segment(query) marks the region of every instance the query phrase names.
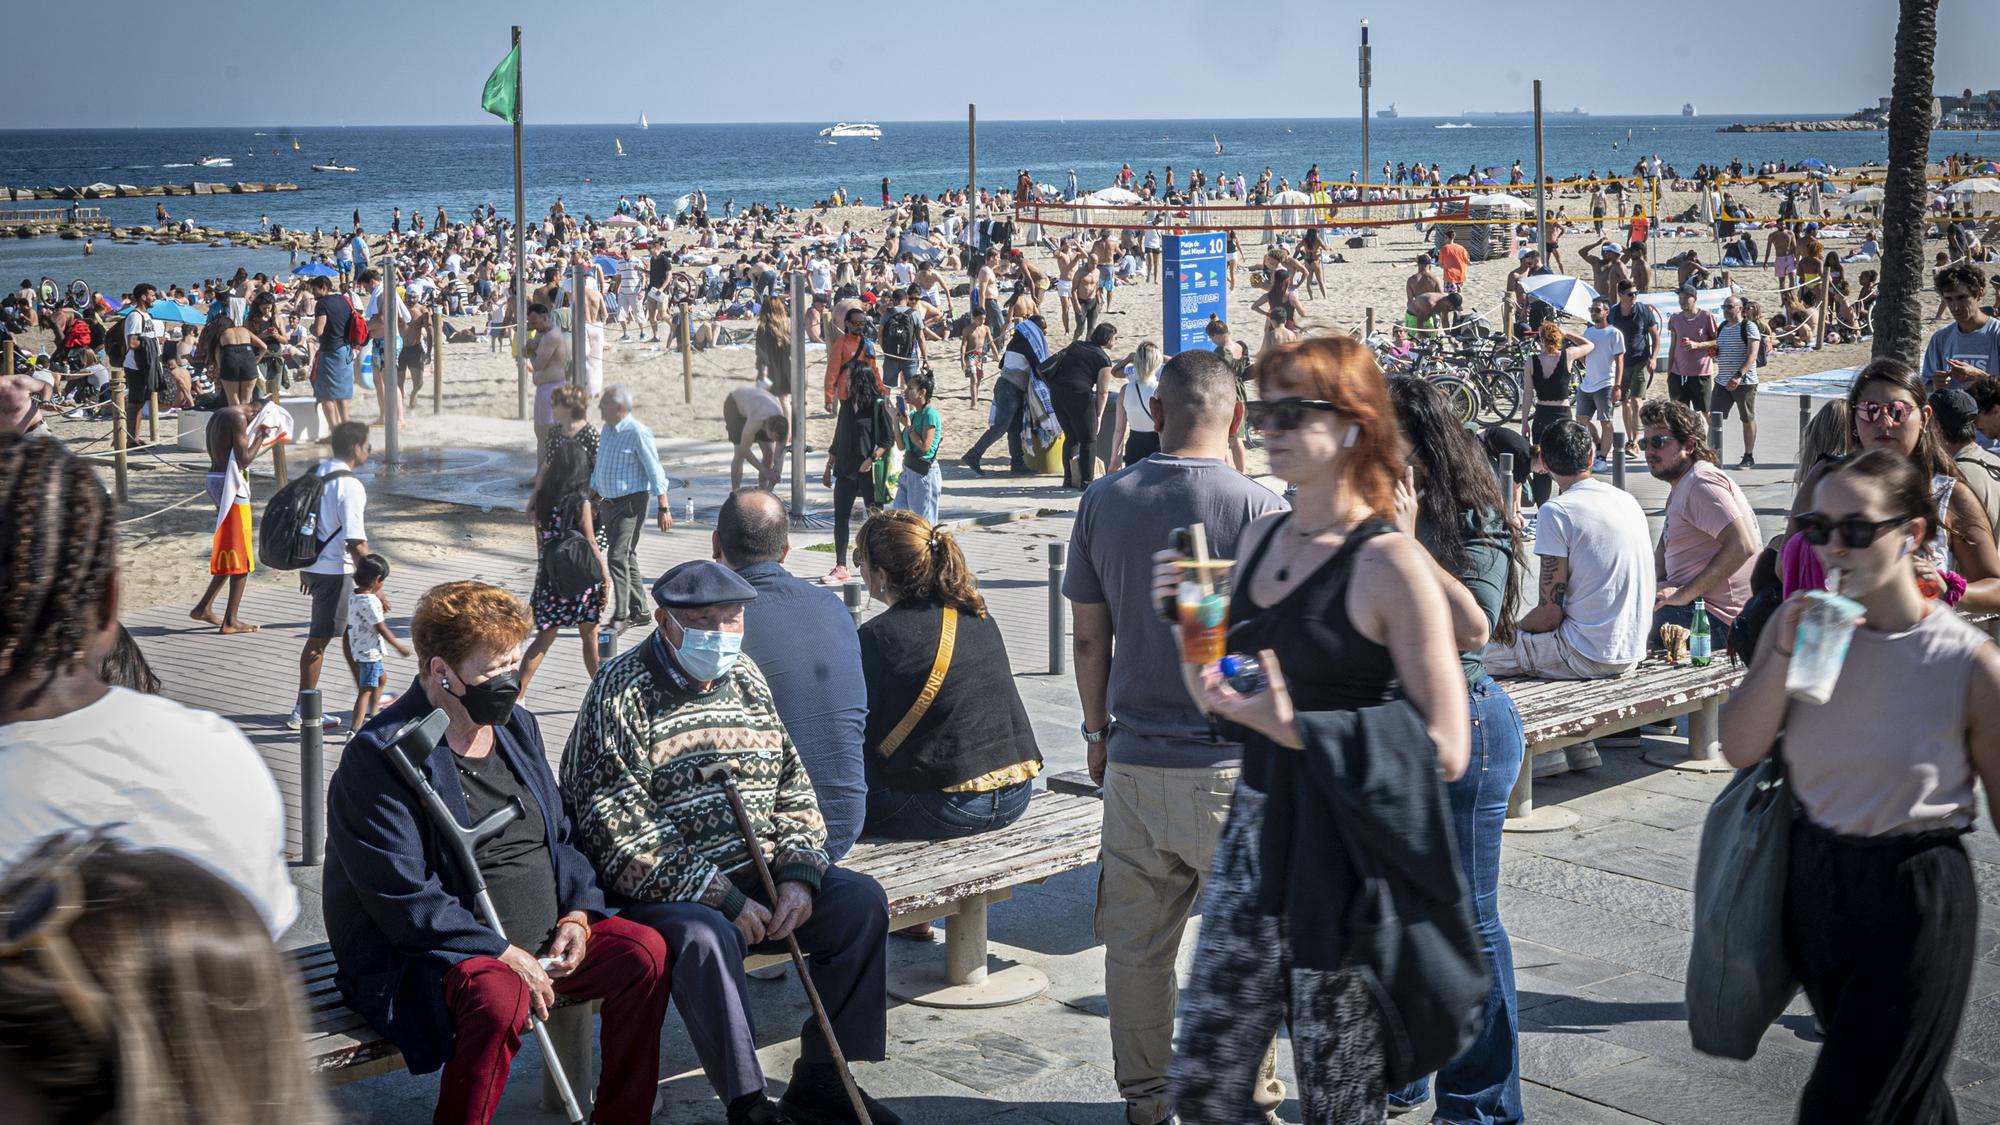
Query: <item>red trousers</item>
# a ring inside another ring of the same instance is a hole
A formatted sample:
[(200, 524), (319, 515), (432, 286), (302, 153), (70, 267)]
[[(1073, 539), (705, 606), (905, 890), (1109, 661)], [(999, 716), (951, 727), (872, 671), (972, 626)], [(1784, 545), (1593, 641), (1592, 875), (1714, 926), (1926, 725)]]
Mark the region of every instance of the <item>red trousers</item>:
[[(665, 943), (656, 930), (612, 917), (596, 923), (581, 966), (571, 975), (553, 982), (559, 996), (602, 1000), (600, 1041), (603, 1064), (592, 1120), (602, 1125), (643, 1125), (650, 1120), (658, 1081), (661, 1029), (669, 998), (670, 960)], [(434, 1125), (488, 1125), (498, 1106), (531, 1009), (527, 983), (497, 958), (475, 957), (455, 965), (445, 976), (445, 998), (455, 1024), (455, 1050), (443, 1070)], [(581, 1100), (587, 1075), (568, 1075)]]

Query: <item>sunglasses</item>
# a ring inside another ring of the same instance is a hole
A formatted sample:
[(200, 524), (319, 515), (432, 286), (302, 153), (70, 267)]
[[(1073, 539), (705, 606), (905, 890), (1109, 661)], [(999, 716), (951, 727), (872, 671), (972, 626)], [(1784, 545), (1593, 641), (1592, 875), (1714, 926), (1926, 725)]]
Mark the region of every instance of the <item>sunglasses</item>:
[(1245, 403), (1246, 415), (1251, 426), (1260, 431), (1267, 432), (1295, 430), (1303, 424), (1309, 411), (1334, 412), (1338, 408), (1330, 401), (1297, 397), (1289, 397), (1270, 400), (1258, 400)]
[(1662, 434), (1643, 437), (1639, 444), (1644, 448), (1655, 450), (1662, 450), (1670, 444), (1678, 444), (1678, 439), (1671, 435)]
[(1895, 401), (1886, 403), (1875, 401), (1863, 401), (1855, 404), (1853, 408), (1854, 416), (1860, 421), (1873, 424), (1883, 422), (1885, 414), (1892, 424), (1900, 425), (1909, 419), (1917, 410), (1914, 404), (1902, 401)]
[(56, 983), (71, 1017), (95, 1041), (102, 1044), (111, 1038), (111, 1024), (104, 992), (91, 980), (67, 934), (86, 906), (80, 865), (102, 847), (103, 837), (78, 835), (68, 843), (48, 849), (20, 864), (0, 899), (0, 961), (36, 952)]
[(1852, 518), (1841, 520), (1830, 520), (1817, 512), (1807, 512), (1795, 518), (1800, 533), (1812, 546), (1826, 546), (1837, 533), (1847, 548), (1862, 549), (1870, 547), (1883, 532), (1911, 522), (1912, 517), (1904, 516), (1875, 521)]

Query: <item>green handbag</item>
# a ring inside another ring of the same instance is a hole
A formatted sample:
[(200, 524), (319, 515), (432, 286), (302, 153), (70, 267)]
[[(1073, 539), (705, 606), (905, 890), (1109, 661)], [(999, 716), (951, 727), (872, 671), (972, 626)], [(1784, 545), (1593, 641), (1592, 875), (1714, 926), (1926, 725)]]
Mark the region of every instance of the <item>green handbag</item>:
[(1703, 1053), (1736, 1059), (1751, 1059), (1763, 1034), (1788, 1006), (1799, 987), (1784, 949), (1784, 908), (1791, 828), (1798, 811), (1778, 744), (1763, 761), (1739, 771), (1714, 802), (1705, 819), (1700, 842), (1695, 887), (1694, 930), (1686, 981), (1686, 1002), (1692, 1046)]

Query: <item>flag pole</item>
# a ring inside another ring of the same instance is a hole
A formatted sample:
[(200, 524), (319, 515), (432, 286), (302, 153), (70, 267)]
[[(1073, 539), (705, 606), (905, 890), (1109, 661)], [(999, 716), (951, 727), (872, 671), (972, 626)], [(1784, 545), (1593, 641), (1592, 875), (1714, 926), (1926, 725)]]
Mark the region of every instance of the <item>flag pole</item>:
[[(525, 209), (522, 146), (523, 141), (520, 67), (517, 57), (515, 105), (512, 116), (515, 219), (513, 245), (514, 256), (513, 337), (517, 375), (517, 415), (522, 419), (529, 418), (527, 365), (525, 353), (526, 329)], [(512, 28), (512, 50), (519, 52), (521, 45), (521, 27), (515, 24)]]

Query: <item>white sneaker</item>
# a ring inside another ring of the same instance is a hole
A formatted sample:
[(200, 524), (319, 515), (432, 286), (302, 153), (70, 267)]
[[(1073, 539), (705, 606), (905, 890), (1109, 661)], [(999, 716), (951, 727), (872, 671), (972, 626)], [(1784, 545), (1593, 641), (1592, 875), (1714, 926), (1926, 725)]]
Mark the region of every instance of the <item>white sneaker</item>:
[(1601, 757), (1594, 742), (1587, 742), (1566, 748), (1563, 752), (1568, 769), (1578, 771), (1596, 768), (1602, 765)]
[(786, 961), (773, 964), (750, 970), (746, 970), (746, 975), (752, 978), (760, 980), (775, 980), (782, 979), (790, 966)]
[(1533, 779), (1541, 779), (1565, 774), (1572, 769), (1563, 750), (1554, 750), (1535, 755), (1533, 762), (1531, 775)]
[(292, 730), (299, 730), (302, 726), (302, 715), (300, 710), (296, 706), (285, 721), (286, 728)]

